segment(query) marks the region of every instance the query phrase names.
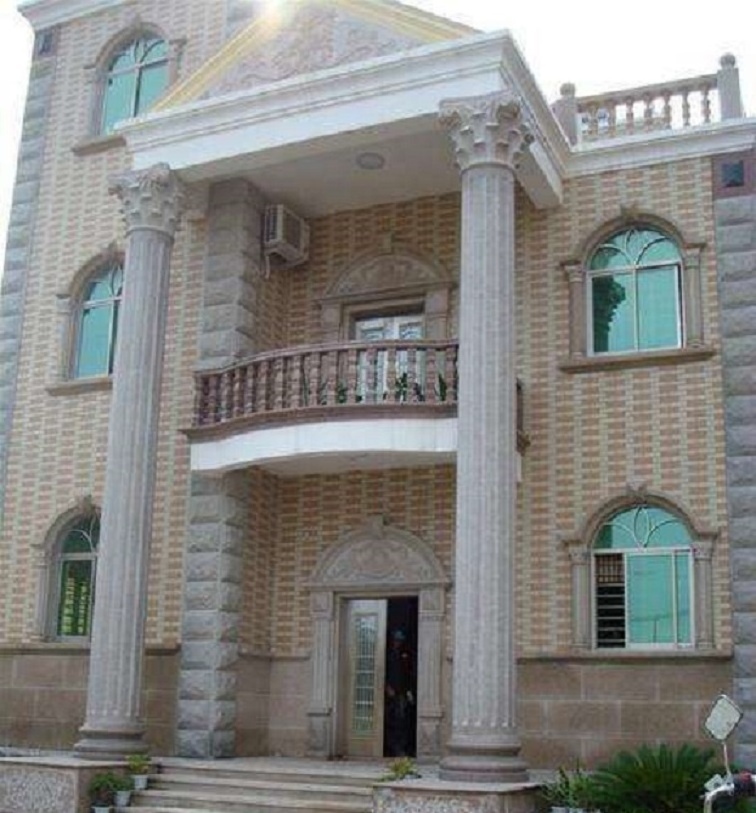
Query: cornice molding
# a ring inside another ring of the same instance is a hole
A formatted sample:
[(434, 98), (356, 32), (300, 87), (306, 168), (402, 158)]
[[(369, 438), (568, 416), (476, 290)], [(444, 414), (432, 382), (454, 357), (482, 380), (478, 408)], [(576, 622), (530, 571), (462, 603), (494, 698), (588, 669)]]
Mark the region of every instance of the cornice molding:
[(133, 4), (134, 0), (28, 0), (18, 6), (19, 12), (27, 19), (36, 31), (43, 30), (85, 16), (124, 5)]
[(752, 148), (756, 140), (756, 118), (744, 118), (676, 130), (663, 130), (646, 134), (642, 137), (635, 135), (584, 143), (575, 147), (567, 165), (567, 177), (573, 178), (610, 171), (623, 170), (684, 159), (708, 157)]

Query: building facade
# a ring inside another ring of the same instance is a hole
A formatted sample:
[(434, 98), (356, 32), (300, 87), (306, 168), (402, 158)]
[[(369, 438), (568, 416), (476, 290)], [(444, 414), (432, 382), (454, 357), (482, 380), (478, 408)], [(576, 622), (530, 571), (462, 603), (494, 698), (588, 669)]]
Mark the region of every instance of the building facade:
[[(1, 499), (0, 745), (112, 756), (141, 750), (201, 757), (265, 754), (370, 757), (404, 753), (439, 761), (447, 779), (520, 779), (532, 767), (596, 763), (624, 746), (702, 740), (701, 721), (717, 693), (731, 693), (750, 710), (753, 676), (754, 383), (753, 361), (756, 290), (755, 122), (742, 112), (735, 60), (724, 56), (716, 74), (583, 99), (568, 85), (553, 106), (544, 99), (510, 34), (484, 34), (386, 0), (321, 0), (267, 12), (251, 3), (158, 0), (33, 0), (22, 7), (37, 33), (0, 308)], [(756, 729), (747, 719), (741, 730), (740, 758), (754, 755)]]

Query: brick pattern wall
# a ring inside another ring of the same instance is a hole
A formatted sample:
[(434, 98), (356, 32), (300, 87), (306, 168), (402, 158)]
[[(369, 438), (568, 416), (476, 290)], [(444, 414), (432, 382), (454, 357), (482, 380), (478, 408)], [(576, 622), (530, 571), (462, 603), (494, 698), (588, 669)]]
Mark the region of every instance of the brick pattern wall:
[[(91, 97), (86, 85), (87, 67), (95, 61), (105, 44), (139, 14), (144, 21), (157, 21), (170, 38), (187, 36), (180, 75), (193, 71), (222, 44), (224, 21), (212, 4), (199, 0), (171, 3), (146, 0), (76, 20), (60, 28), (57, 46), (55, 82), (45, 108), (47, 143), (40, 178), (34, 241), (27, 272), (26, 315), (19, 357), (15, 415), (8, 457), (5, 524), (0, 541), (0, 565), (9, 582), (27, 584), (22, 600), (6, 591), (0, 601), (0, 639), (11, 644), (30, 638), (35, 628), (36, 581), (35, 570), (40, 553), (32, 546), (41, 543), (54, 519), (88, 493), (101, 504), (110, 393), (98, 391), (52, 397), (45, 387), (57, 380), (62, 350), (56, 312), (56, 293), (67, 289), (80, 268), (116, 239), (122, 246), (124, 232), (116, 200), (108, 195), (108, 177), (128, 167), (130, 159), (118, 145), (95, 155), (75, 156), (70, 149), (88, 135)], [(191, 369), (196, 357), (196, 335), (204, 238), (201, 224), (187, 224), (178, 237), (172, 270), (160, 445), (150, 583), (167, 585), (150, 593), (148, 640), (171, 643), (178, 641), (182, 538), (174, 529), (185, 525), (188, 458), (187, 443), (178, 430), (190, 423), (193, 392)]]
[(724, 439), (720, 355), (704, 362), (576, 374), (560, 371), (558, 363), (568, 357), (569, 337), (568, 283), (559, 263), (576, 256), (579, 246), (606, 222), (619, 216), (623, 205), (653, 214), (674, 223), (688, 240), (708, 243), (701, 256), (705, 342), (717, 349), (720, 341), (717, 307), (716, 272), (711, 200), (711, 175), (707, 160), (691, 160), (668, 165), (580, 179), (566, 185), (564, 206), (552, 211), (536, 211), (521, 194), (517, 202), (517, 233), (519, 370), (525, 386), (527, 431), (532, 441), (523, 458), (523, 480), (519, 496), (520, 543), (518, 547), (518, 638), (523, 654), (564, 651), (570, 644), (570, 566), (560, 540), (578, 535), (585, 521), (609, 498), (626, 491), (628, 485), (644, 485), (690, 510), (697, 524), (722, 531), (714, 551), (715, 644), (725, 650), (731, 643), (724, 467)]

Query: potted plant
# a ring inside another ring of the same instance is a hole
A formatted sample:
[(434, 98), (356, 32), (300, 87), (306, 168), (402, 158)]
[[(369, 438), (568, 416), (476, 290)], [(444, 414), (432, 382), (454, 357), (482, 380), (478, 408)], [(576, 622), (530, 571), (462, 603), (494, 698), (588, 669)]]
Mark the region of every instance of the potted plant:
[(88, 792), (94, 813), (110, 813), (114, 800), (115, 788), (118, 778), (112, 771), (97, 773), (92, 777), (88, 787)]
[(130, 799), (133, 788), (133, 782), (131, 778), (121, 775), (117, 775), (114, 789), (115, 805), (118, 808), (128, 807), (130, 803)]
[(555, 781), (547, 784), (541, 790), (541, 797), (550, 805), (552, 813), (565, 813), (569, 811), (576, 813), (594, 809), (594, 788), (592, 778), (578, 764), (574, 772), (567, 772), (563, 767), (559, 769)]
[(151, 765), (149, 757), (144, 754), (132, 754), (127, 759), (127, 767), (133, 781), (133, 786), (134, 790), (142, 790), (146, 789)]

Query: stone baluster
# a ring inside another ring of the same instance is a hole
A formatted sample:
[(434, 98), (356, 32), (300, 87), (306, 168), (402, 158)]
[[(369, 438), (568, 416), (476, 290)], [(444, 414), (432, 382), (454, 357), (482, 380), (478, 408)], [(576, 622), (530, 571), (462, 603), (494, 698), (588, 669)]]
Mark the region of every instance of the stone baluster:
[(110, 189), (120, 197), (127, 228), (124, 285), (110, 414), (105, 485), (97, 577), (86, 716), (75, 751), (79, 756), (109, 758), (146, 750), (141, 704), (148, 573), (160, 395), (171, 252), (182, 199), (179, 183), (165, 164), (144, 171), (128, 173), (116, 179)]
[(577, 144), (580, 135), (579, 122), (579, 115), (575, 85), (571, 83), (564, 83), (560, 89), (560, 97), (553, 105), (553, 112), (568, 139), (571, 144)]
[(483, 782), (523, 781), (527, 776), (515, 719), (514, 585), (517, 469), (514, 267), (515, 263), (514, 241), (515, 163), (531, 138), (522, 118), (520, 105), (513, 95), (503, 92), (480, 97), (445, 101), (441, 107), (441, 121), (450, 134), (461, 173), (462, 204), (457, 483), (453, 689), (453, 717), (448, 753), (441, 765), (441, 777), (448, 780)]

